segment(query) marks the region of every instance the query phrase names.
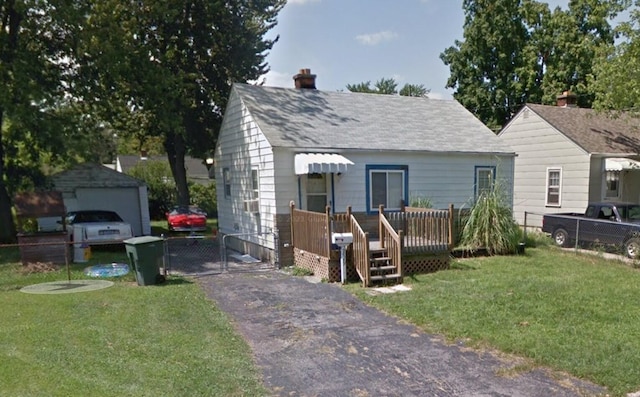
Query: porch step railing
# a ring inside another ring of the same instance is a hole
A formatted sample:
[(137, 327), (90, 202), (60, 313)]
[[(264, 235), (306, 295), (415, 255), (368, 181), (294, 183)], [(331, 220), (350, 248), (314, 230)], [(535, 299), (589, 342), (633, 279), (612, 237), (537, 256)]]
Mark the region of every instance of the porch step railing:
[[(401, 230), (396, 231), (384, 215), (383, 207), (380, 205), (379, 212), (379, 230), (380, 246), (386, 255), (386, 268), (389, 268), (381, 273), (376, 274), (376, 277), (372, 281), (395, 279), (398, 283), (402, 283), (402, 257), (404, 236), (404, 232)], [(387, 270), (392, 271), (392, 272), (387, 273)]]
[(350, 229), (353, 236), (352, 250), (353, 254), (353, 262), (356, 270), (363, 284), (363, 288), (369, 286), (371, 277), (370, 270), (370, 245), (369, 234), (363, 231), (360, 225), (354, 216), (350, 215), (349, 221), (350, 225)]

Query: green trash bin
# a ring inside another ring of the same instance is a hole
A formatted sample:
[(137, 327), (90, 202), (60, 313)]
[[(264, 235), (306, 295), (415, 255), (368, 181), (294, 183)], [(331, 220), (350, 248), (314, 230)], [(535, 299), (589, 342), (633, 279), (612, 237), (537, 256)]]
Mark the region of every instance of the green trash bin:
[(164, 281), (164, 276), (159, 273), (163, 263), (164, 245), (164, 239), (152, 236), (143, 236), (141, 237), (136, 237), (124, 240), (127, 256), (129, 259), (130, 268), (135, 271), (136, 280), (138, 284), (142, 286), (150, 285), (154, 285)]

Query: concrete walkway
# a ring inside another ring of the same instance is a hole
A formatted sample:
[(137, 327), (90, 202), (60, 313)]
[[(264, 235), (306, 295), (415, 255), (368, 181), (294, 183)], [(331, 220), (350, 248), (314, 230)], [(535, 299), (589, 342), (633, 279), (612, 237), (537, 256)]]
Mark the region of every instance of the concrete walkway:
[(229, 272), (203, 275), (193, 278), (220, 309), (229, 314), (239, 332), (252, 348), (256, 363), (262, 372), (265, 385), (273, 396), (352, 396), (356, 397), (381, 396), (590, 396), (605, 395), (605, 390), (595, 385), (561, 374), (542, 369), (523, 371), (524, 360), (466, 348), (462, 345), (447, 345), (440, 336), (426, 334), (414, 327), (363, 304), (336, 284), (316, 283), (262, 266), (250, 267), (245, 264), (238, 266), (232, 263)]

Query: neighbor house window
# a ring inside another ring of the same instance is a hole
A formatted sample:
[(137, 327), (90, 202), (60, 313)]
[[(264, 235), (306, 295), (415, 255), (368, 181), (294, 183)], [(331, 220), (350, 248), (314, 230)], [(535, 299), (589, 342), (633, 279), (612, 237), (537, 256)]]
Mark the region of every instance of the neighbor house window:
[(547, 171), (546, 196), (546, 206), (561, 206), (561, 190), (562, 172), (561, 168), (548, 168)]
[(490, 193), (492, 189), (494, 184), (495, 174), (495, 167), (489, 166), (475, 166), (475, 197), (476, 199), (482, 195)]
[(367, 166), (367, 188), (368, 202), (367, 211), (374, 211), (382, 204), (387, 210), (400, 210), (402, 203), (408, 201), (407, 185), (408, 185), (408, 166)]
[(231, 196), (231, 182), (230, 173), (228, 168), (224, 168), (223, 171), (224, 192), (225, 199), (226, 198), (230, 198)]
[(620, 183), (619, 172), (613, 171), (606, 171), (605, 175), (606, 189), (605, 198), (611, 199), (612, 198), (619, 198), (620, 194)]

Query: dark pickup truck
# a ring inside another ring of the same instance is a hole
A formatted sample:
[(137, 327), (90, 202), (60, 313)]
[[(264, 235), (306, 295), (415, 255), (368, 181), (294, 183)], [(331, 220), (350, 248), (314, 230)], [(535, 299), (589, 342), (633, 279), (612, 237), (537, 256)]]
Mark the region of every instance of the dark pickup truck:
[(590, 203), (584, 214), (571, 213), (548, 214), (543, 216), (543, 224), (542, 231), (550, 234), (557, 245), (565, 247), (571, 246), (575, 241), (583, 243), (598, 244), (620, 247), (628, 257), (635, 259), (640, 257), (640, 204), (603, 202), (603, 203)]

